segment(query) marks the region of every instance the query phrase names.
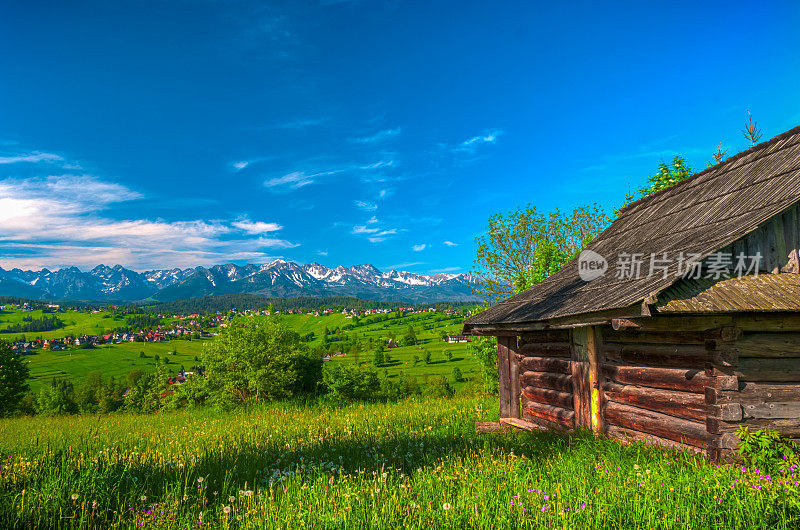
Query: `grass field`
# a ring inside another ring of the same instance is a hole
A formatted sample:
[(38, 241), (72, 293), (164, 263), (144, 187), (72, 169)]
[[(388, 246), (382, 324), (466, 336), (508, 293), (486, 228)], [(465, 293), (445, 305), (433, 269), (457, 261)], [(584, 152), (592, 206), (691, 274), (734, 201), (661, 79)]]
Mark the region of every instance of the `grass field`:
[[(469, 382), (455, 382), (452, 377), (453, 369), (458, 367), (465, 380), (477, 378), (480, 372), (479, 364), (467, 354), (467, 344), (461, 343), (449, 344), (441, 341), (441, 333), (461, 334), (463, 318), (459, 316), (449, 317), (435, 313), (416, 313), (371, 324), (361, 324), (353, 329), (341, 332), (342, 337), (351, 337), (354, 333), (360, 342), (365, 343), (371, 338), (376, 339), (394, 337), (397, 341), (405, 334), (408, 326), (414, 327), (418, 341), (416, 346), (404, 346), (388, 349), (391, 360), (388, 364), (378, 368), (379, 373), (386, 373), (390, 379), (397, 378), (402, 374), (416, 376), (420, 383), (424, 383), (427, 378), (433, 376), (445, 376), (457, 390)], [(301, 334), (314, 333), (316, 338), (309, 345), (313, 347), (321, 345), (325, 327), (332, 330), (353, 322), (342, 314), (335, 314), (330, 316), (296, 315), (286, 315), (282, 317), (286, 322)], [(361, 352), (357, 356), (352, 354), (334, 358), (331, 362), (358, 363), (371, 365), (373, 361), (373, 352), (363, 345)], [(432, 361), (429, 365), (422, 362), (426, 350), (431, 352)], [(414, 355), (420, 359), (415, 367), (413, 360)], [(450, 352), (453, 358), (448, 361), (445, 352)], [(333, 342), (331, 347), (336, 349), (337, 343)]]
[[(174, 340), (165, 342), (126, 342), (119, 344), (108, 344), (89, 349), (71, 348), (60, 351), (38, 350), (32, 355), (27, 355), (23, 358), (28, 361), (31, 374), (29, 382), (32, 391), (36, 392), (44, 384), (49, 384), (53, 378), (64, 379), (77, 383), (82, 383), (91, 371), (100, 371), (105, 381), (112, 376), (118, 380), (132, 369), (140, 369), (146, 372), (154, 372), (156, 368), (155, 354), (168, 360), (176, 373), (182, 365), (188, 370), (194, 365), (199, 364), (193, 357), (202, 355), (203, 340)], [(145, 352), (146, 358), (140, 358), (140, 352)]]
[(279, 404), (218, 415), (204, 409), (148, 416), (121, 415), (50, 418), (40, 417), (0, 420), (0, 527), (7, 528), (368, 528), (797, 528), (800, 523), (800, 495), (795, 477), (768, 475), (736, 465), (714, 466), (701, 459), (638, 445), (627, 447), (586, 435), (532, 434), (522, 431), (475, 435), (473, 422), (497, 418), (496, 398), (462, 397), (442, 400), (414, 400), (393, 404), (354, 405), (340, 408)]
[(39, 338), (48, 339), (68, 336), (97, 335), (108, 333), (112, 329), (126, 325), (124, 318), (115, 319), (112, 313), (105, 312), (91, 313), (87, 312), (67, 311), (56, 313), (44, 313), (40, 310), (25, 312), (4, 308), (0, 314), (0, 330), (8, 328), (10, 325), (22, 323), (22, 318), (29, 317), (40, 319), (43, 315), (56, 316), (65, 323), (65, 327), (55, 330), (43, 332), (13, 333), (0, 333), (0, 339), (12, 341), (22, 337), (31, 340)]

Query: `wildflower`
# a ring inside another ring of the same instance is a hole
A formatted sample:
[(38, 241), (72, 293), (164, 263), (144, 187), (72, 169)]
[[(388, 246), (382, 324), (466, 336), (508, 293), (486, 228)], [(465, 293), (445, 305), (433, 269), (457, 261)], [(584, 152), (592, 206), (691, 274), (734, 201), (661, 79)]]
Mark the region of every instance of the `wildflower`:
[(147, 497), (144, 495), (141, 496), (141, 501), (143, 502), (147, 500)]
[(638, 464), (634, 464), (634, 470), (638, 470), (639, 468)]
[(229, 506), (225, 506), (223, 507), (223, 511), (225, 514), (229, 514), (231, 510), (231, 507)]
[(204, 478), (202, 477), (198, 478), (197, 481), (198, 483), (202, 483), (204, 480)]
[(229, 502), (234, 502), (236, 498), (234, 497), (236, 496), (230, 496), (229, 498)]
[(79, 497), (79, 495), (77, 494), (72, 494), (71, 497), (72, 500), (74, 501), (78, 499)]
[(443, 505), (443, 509), (445, 510), (449, 510), (451, 507), (452, 506), (448, 503), (444, 503)]

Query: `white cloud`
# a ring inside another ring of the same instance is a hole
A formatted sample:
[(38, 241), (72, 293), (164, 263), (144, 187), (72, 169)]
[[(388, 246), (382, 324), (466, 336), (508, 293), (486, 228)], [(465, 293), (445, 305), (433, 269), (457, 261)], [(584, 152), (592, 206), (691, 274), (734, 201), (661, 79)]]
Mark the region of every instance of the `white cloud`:
[(367, 222), (367, 224), (371, 224), (378, 223), (378, 219), (376, 216), (372, 216)]
[(354, 203), (356, 207), (365, 211), (373, 211), (377, 210), (378, 206), (376, 204), (363, 201), (358, 201), (357, 199)]
[(300, 188), (315, 183), (320, 177), (326, 177), (348, 173), (368, 173), (378, 169), (393, 167), (396, 161), (391, 160), (382, 160), (369, 164), (349, 164), (341, 167), (325, 170), (303, 171), (297, 171), (289, 173), (280, 177), (271, 178), (264, 181), (264, 186), (268, 188), (273, 188), (286, 187), (292, 189)]
[(232, 163), (232, 165), (237, 171), (241, 170), (245, 168), (249, 165), (249, 161), (240, 161)]
[(328, 256), (328, 252), (326, 249), (325, 251), (319, 250), (321, 251), (317, 251), (317, 255), (318, 253), (321, 256), (326, 257)]
[(144, 219), (111, 219), (100, 214), (112, 204), (141, 199), (142, 195), (120, 184), (103, 181), (90, 175), (60, 175), (42, 178), (0, 180), (0, 240), (3, 250), (0, 266), (25, 266), (29, 268), (54, 267), (67, 265), (90, 266), (99, 262), (118, 263), (137, 269), (192, 266), (238, 260), (267, 259), (269, 255), (253, 248), (294, 248), (297, 244), (281, 239), (261, 237), (230, 239), (240, 229), (251, 235), (273, 232), (281, 227), (275, 223), (251, 222), (243, 218), (230, 223), (223, 221)]
[(379, 193), (379, 199), (383, 199), (386, 198), (392, 194), (393, 190), (389, 189), (381, 189)]
[(364, 144), (369, 142), (369, 144), (382, 142), (391, 139), (400, 135), (403, 129), (399, 128), (388, 129), (382, 130), (372, 135), (364, 137), (357, 138), (353, 138), (351, 141)]
[(479, 146), (489, 144), (494, 144), (498, 141), (499, 136), (503, 134), (503, 130), (492, 130), (494, 131), (487, 132), (477, 136), (474, 136), (463, 141), (452, 148), (453, 152), (474, 153)]
[(6, 156), (0, 156), (0, 164), (9, 164), (25, 162), (31, 163), (46, 162), (53, 162), (64, 161), (63, 157), (52, 153), (34, 152), (26, 155)]
[(447, 240), (443, 242), (445, 246), (453, 247), (458, 246), (458, 244), (454, 242)]
[(260, 234), (277, 231), (282, 229), (281, 225), (276, 223), (258, 222), (253, 222), (246, 219), (232, 222), (232, 226), (241, 230), (249, 234)]
[(378, 228), (369, 228), (363, 225), (357, 225), (353, 227), (352, 232), (354, 234), (372, 234), (381, 230)]
[(413, 251), (418, 252), (423, 250), (428, 246), (425, 244), (416, 244), (418, 245), (414, 245), (412, 248)]

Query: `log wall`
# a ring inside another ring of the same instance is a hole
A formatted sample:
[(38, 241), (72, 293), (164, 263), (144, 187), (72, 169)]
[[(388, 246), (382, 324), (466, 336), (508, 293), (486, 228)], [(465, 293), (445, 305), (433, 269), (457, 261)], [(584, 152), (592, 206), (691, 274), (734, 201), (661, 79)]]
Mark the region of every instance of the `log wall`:
[(570, 333), (566, 330), (527, 334), (520, 337), (518, 350), (515, 358), (518, 364), (519, 380), (521, 391), (521, 419), (542, 426), (561, 429), (572, 429), (575, 425), (575, 407), (571, 361)]
[[(713, 459), (735, 451), (737, 439), (734, 434), (740, 425), (755, 429), (769, 427), (792, 439), (800, 439), (800, 320), (791, 315), (762, 315), (725, 317), (653, 317), (640, 321), (641, 325), (615, 330), (610, 326), (551, 331), (530, 332), (500, 339), (501, 407), (504, 416), (529, 425), (570, 430), (581, 426), (612, 437), (625, 440), (644, 440), (659, 445), (706, 453)], [(590, 365), (596, 367), (596, 373), (591, 373)]]

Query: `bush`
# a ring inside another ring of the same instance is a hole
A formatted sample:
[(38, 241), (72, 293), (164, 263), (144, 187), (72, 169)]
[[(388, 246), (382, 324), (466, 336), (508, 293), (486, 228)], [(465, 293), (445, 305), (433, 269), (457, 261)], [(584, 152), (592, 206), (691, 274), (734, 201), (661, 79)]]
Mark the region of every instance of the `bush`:
[(427, 386), (425, 390), (426, 395), (434, 397), (451, 397), (455, 394), (454, 390), (448, 381), (445, 376), (433, 376), (428, 379)]
[(276, 316), (271, 316), (265, 319), (252, 318), (235, 320), (212, 342), (207, 345), (203, 357), (203, 364), (206, 370), (208, 399), (219, 408), (228, 408), (237, 404), (255, 403), (291, 397), (299, 393), (315, 391), (322, 374), (322, 355), (310, 352), (298, 333), (291, 329)]
[(381, 383), (376, 372), (367, 366), (359, 366), (332, 361), (327, 363), (323, 369), (322, 380), (329, 395), (336, 399), (346, 401), (364, 400), (368, 401), (380, 398)]
[(454, 367), (453, 370), (452, 375), (455, 382), (461, 382), (464, 380), (463, 375), (461, 371), (458, 367)]
[(798, 445), (790, 440), (782, 439), (777, 431), (764, 428), (751, 433), (747, 427), (740, 427), (736, 434), (739, 439), (739, 453), (745, 457), (754, 466), (762, 470), (784, 470), (793, 465), (798, 464)]

